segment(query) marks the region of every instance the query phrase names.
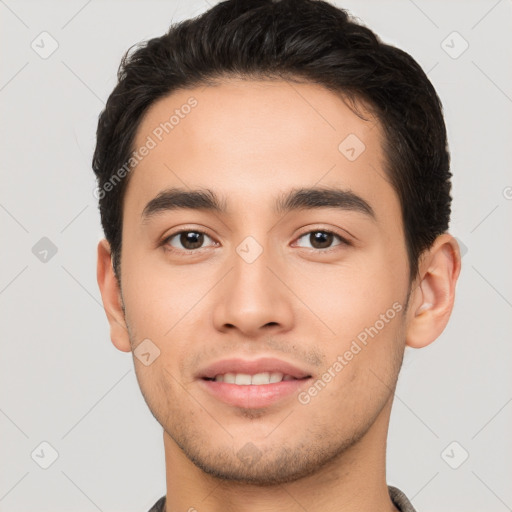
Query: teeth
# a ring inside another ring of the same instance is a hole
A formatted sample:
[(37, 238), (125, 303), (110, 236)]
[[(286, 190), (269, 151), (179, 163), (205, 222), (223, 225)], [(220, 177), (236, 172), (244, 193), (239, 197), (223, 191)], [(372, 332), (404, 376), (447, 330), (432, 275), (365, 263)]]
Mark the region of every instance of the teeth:
[[(228, 373), (224, 375), (224, 377), (223, 381), (227, 383), (231, 383), (234, 384), (235, 382), (236, 375), (232, 373)], [(219, 376), (217, 376), (222, 378), (222, 375)]]
[(235, 383), (235, 384), (240, 385), (250, 385), (251, 383), (251, 375), (245, 374), (236, 374)]
[(267, 372), (263, 372), (265, 373), (261, 373), (253, 375), (252, 378), (251, 384), (256, 385), (265, 384), (269, 384), (270, 382), (270, 374)]
[(270, 375), (270, 383), (274, 383), (279, 382), (282, 380), (283, 380), (283, 374), (275, 372), (272, 372)]
[(240, 385), (264, 385), (284, 381), (295, 380), (294, 377), (277, 372), (264, 372), (253, 375), (240, 373), (228, 373), (221, 375), (217, 375), (214, 380), (217, 382), (222, 382)]

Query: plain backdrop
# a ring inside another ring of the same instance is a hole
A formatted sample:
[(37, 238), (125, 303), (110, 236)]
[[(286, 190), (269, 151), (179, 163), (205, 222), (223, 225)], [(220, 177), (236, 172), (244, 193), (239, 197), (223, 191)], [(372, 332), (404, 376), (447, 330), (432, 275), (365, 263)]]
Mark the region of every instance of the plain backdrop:
[[(0, 377), (0, 512), (118, 511), (145, 512), (165, 491), (165, 469), (161, 428), (147, 408), (136, 382), (131, 354), (118, 352), (112, 344), (96, 281), (96, 245), (102, 235), (91, 167), (97, 118), (116, 81), (116, 73), (122, 53), (136, 42), (164, 34), (170, 23), (204, 12), (213, 2), (204, 1), (0, 0), (0, 121), (1, 159), (0, 216), (1, 234), (0, 297), (1, 331)], [(507, 0), (437, 1), (417, 0), (375, 1), (349, 0), (335, 4), (346, 8), (388, 42), (409, 52), (428, 74), (443, 102), (452, 158), (453, 186), (453, 212), (450, 232), (460, 240), (464, 260), (450, 325), (435, 343), (424, 349), (407, 351), (395, 398), (388, 443), (388, 483), (403, 489), (419, 512), (468, 511), (500, 512), (512, 509), (512, 371), (512, 274), (511, 270), (512, 164), (512, 3)]]

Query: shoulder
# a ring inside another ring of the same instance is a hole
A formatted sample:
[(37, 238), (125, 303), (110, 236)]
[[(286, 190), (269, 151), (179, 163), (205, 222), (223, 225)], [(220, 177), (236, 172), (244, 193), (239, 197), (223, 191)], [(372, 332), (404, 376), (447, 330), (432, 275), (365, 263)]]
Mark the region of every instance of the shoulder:
[(414, 508), (405, 494), (401, 490), (397, 488), (392, 486), (388, 486), (389, 495), (394, 505), (402, 512), (416, 512)]
[(158, 500), (148, 512), (165, 512), (165, 504), (166, 496), (163, 496)]

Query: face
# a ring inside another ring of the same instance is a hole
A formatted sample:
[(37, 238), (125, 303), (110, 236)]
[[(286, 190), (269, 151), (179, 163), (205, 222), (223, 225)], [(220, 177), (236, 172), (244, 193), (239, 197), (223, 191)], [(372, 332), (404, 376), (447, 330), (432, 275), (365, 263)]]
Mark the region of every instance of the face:
[(389, 405), (404, 349), (405, 309), (409, 289), (407, 256), (399, 200), (384, 172), (383, 133), (377, 121), (360, 119), (337, 95), (317, 85), (280, 82), (230, 80), (219, 85), (176, 92), (154, 104), (139, 125), (134, 148), (150, 148), (132, 172), (125, 196), (122, 238), (121, 283), (126, 322), (133, 350), (145, 339), (148, 365), (134, 358), (137, 377), (147, 405), (165, 430), (166, 449), (180, 451), (206, 473), (233, 480), (260, 484), (293, 481), (330, 462), (365, 437)]

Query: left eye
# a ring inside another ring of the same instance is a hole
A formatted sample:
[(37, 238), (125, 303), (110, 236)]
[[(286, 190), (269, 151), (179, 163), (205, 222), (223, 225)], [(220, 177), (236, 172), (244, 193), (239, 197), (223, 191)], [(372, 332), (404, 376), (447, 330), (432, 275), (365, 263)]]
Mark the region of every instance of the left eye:
[(306, 233), (297, 239), (300, 240), (304, 238), (309, 242), (309, 245), (303, 245), (299, 243), (298, 245), (302, 247), (307, 247), (315, 249), (326, 249), (330, 248), (333, 244), (334, 239), (338, 239), (339, 243), (333, 245), (337, 245), (348, 244), (346, 240), (334, 233), (329, 231), (318, 230)]
[(196, 249), (201, 248), (206, 238), (213, 242), (213, 241), (209, 236), (204, 233), (200, 231), (183, 231), (170, 236), (164, 241), (172, 247), (183, 250), (192, 250)]

